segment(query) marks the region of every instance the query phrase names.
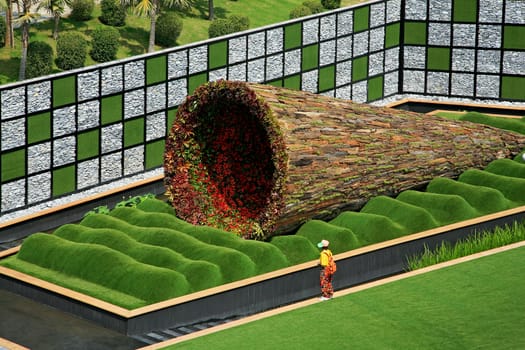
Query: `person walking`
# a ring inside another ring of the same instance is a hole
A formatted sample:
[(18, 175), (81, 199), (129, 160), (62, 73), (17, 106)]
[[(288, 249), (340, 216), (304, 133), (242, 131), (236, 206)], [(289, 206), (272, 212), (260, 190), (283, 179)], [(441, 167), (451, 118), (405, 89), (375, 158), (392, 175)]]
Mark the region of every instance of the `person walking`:
[(321, 295), (320, 300), (322, 301), (332, 299), (334, 291), (333, 290), (332, 281), (333, 275), (335, 271), (335, 263), (333, 259), (332, 253), (329, 248), (329, 241), (323, 240), (316, 245), (321, 249), (319, 265), (321, 269), (320, 274), (320, 279)]

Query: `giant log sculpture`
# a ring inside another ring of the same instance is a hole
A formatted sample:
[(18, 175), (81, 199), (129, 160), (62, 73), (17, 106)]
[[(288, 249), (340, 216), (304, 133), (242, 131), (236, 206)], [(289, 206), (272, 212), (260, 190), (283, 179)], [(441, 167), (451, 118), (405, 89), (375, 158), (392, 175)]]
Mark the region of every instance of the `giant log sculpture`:
[(310, 218), (330, 219), (343, 210), (358, 210), (371, 198), (378, 195), (394, 195), (404, 190), (421, 186), (438, 176), (455, 177), (468, 168), (482, 168), (495, 159), (513, 156), (525, 148), (525, 136), (481, 125), (432, 117), (410, 112), (371, 106), (309, 93), (250, 83), (219, 81), (201, 85), (179, 108), (167, 140), (164, 162), (167, 193), (179, 217), (194, 224), (203, 224), (235, 232), (247, 238), (264, 239), (273, 235), (291, 231)]

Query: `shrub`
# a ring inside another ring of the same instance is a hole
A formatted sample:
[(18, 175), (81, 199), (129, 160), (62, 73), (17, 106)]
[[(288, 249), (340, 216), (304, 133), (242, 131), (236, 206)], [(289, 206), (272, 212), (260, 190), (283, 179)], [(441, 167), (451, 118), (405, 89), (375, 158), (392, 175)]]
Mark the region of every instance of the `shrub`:
[(310, 8), (305, 6), (298, 6), (291, 10), (289, 17), (291, 19), (293, 19), (302, 17), (307, 16), (312, 14), (312, 12)]
[(45, 42), (39, 41), (29, 42), (27, 57), (26, 74), (26, 78), (32, 78), (36, 77), (50, 74), (52, 72), (53, 64), (53, 50), (51, 46)]
[(308, 7), (311, 11), (312, 14), (317, 14), (323, 12), (324, 9), (323, 6), (320, 1), (308, 0), (310, 1), (306, 1), (301, 5)]
[(525, 165), (516, 161), (509, 159), (498, 159), (493, 161), (487, 165), (484, 170), (491, 173), (501, 175), (525, 179)]
[(100, 62), (107, 62), (115, 59), (118, 49), (119, 45), (120, 33), (116, 28), (112, 27), (100, 27), (91, 32), (92, 42), (92, 50), (90, 51), (90, 55), (95, 61)]
[(474, 185), (490, 187), (500, 191), (508, 200), (515, 202), (515, 205), (525, 205), (525, 179), (494, 174), (476, 169), (469, 169), (461, 174), (458, 179), (458, 181)]
[(62, 32), (58, 37), (56, 46), (57, 52), (55, 63), (60, 69), (67, 70), (83, 67), (87, 53), (87, 42), (82, 34), (78, 32)]
[(181, 17), (175, 12), (170, 11), (161, 14), (158, 19), (156, 24), (155, 41), (156, 44), (161, 46), (168, 47), (176, 46), (178, 44), (176, 42), (181, 32), (183, 27), (183, 23)]
[(323, 239), (330, 241), (330, 248), (333, 253), (336, 254), (348, 251), (357, 248), (361, 245), (354, 233), (350, 230), (346, 228), (330, 224), (320, 220), (310, 220), (301, 226), (295, 235), (306, 237), (314, 246)]
[(341, 0), (321, 0), (321, 2), (322, 6), (326, 9), (335, 9), (339, 8), (341, 4)]
[(233, 15), (225, 19), (217, 19), (212, 21), (209, 27), (208, 32), (210, 38), (216, 37), (229, 34), (248, 29), (249, 27), (249, 18), (245, 16), (239, 16)]
[(107, 25), (116, 27), (120, 27), (125, 25), (126, 15), (126, 8), (122, 4), (120, 0), (102, 0), (100, 4), (101, 11), (101, 15), (98, 20)]
[(286, 235), (284, 236), (276, 236), (272, 237), (270, 243), (280, 249), (286, 256), (291, 265), (294, 265), (313, 260), (319, 258), (320, 251), (310, 242), (310, 240), (303, 236), (293, 235)]
[(91, 19), (95, 4), (94, 0), (72, 0), (70, 5), (71, 11), (69, 18), (78, 21), (86, 21)]
[(5, 17), (2, 17), (2, 19), (0, 19), (0, 45), (3, 46), (5, 45), (5, 37), (7, 32), (7, 28), (6, 24)]

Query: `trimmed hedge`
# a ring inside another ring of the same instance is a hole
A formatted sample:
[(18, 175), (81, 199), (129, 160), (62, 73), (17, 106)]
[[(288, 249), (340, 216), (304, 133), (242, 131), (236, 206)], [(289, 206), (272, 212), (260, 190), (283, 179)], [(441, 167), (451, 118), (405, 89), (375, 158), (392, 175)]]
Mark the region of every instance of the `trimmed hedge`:
[(440, 227), (443, 226), (480, 216), (480, 213), (475, 210), (465, 199), (458, 195), (446, 194), (438, 194), (411, 190), (404, 191), (396, 197), (397, 200), (423, 208), (429, 212), (438, 223)]
[[(168, 248), (145, 244), (139, 242), (133, 239), (121, 231), (113, 229), (105, 228), (94, 229), (80, 225), (68, 224), (60, 227), (53, 233), (57, 236), (78, 243), (90, 243), (102, 245), (125, 254), (142, 263), (159, 267), (164, 267), (183, 274), (190, 285), (190, 291), (193, 292), (217, 286), (223, 283), (222, 275), (218, 266), (209, 262), (193, 260), (186, 258), (182, 255)], [(105, 222), (116, 219), (106, 216), (101, 216), (95, 219)], [(109, 222), (106, 226), (112, 226)]]
[(272, 237), (270, 243), (282, 251), (286, 256), (289, 262), (293, 265), (299, 264), (319, 258), (319, 249), (307, 238), (303, 236), (295, 235), (286, 235), (282, 236), (276, 236)]
[(155, 39), (155, 44), (165, 47), (171, 47), (177, 45), (177, 40), (183, 28), (183, 22), (181, 17), (177, 13), (172, 11), (164, 12), (159, 16), (156, 24)]
[(284, 254), (276, 248), (261, 241), (247, 240), (243, 239), (238, 236), (222, 230), (206, 226), (198, 226), (187, 223), (171, 215), (162, 215), (151, 213), (142, 212), (137, 208), (122, 208), (112, 214), (130, 223), (138, 226), (149, 227), (153, 226), (177, 230), (186, 233), (202, 242), (209, 244), (233, 249), (245, 254), (256, 264), (257, 274), (273, 271), (290, 265)]
[(92, 50), (90, 51), (90, 55), (92, 59), (98, 62), (106, 62), (111, 61), (116, 59), (116, 55), (119, 47), (120, 32), (116, 28), (108, 26), (103, 27), (99, 27), (92, 31), (91, 35), (92, 39), (91, 46), (92, 44)]
[(87, 56), (87, 41), (81, 33), (77, 32), (63, 32), (59, 34), (56, 45), (57, 55), (55, 62), (56, 66), (63, 70), (68, 70), (83, 67)]
[(507, 159), (500, 159), (491, 162), (484, 170), (490, 173), (512, 177), (525, 179), (525, 164), (517, 162), (513, 160)]
[(459, 117), (459, 120), (469, 121), (481, 124), (492, 126), (497, 128), (502, 129), (513, 131), (523, 134), (525, 134), (525, 118), (518, 119), (516, 118), (504, 118), (491, 116), (476, 112), (469, 112)]
[[(142, 227), (134, 225), (119, 219), (119, 212), (130, 208), (115, 208), (111, 213), (115, 220), (110, 221), (105, 218), (103, 214), (93, 214), (86, 217), (81, 221), (81, 225), (96, 228), (103, 228), (103, 227), (116, 229), (125, 233), (134, 239), (142, 243), (165, 247), (177, 252), (190, 259), (197, 260), (203, 260), (215, 264), (220, 268), (224, 283), (228, 283), (250, 277), (255, 275), (256, 268), (254, 262), (246, 255), (233, 249), (206, 244), (187, 234), (179, 231), (160, 227)], [(136, 215), (139, 221), (148, 219), (137, 210)]]
[(174, 271), (140, 263), (126, 255), (98, 244), (75, 243), (51, 234), (37, 233), (26, 238), (18, 254), (17, 258), (49, 269), (83, 279), (125, 293), (152, 303), (187, 294), (189, 290), (189, 285), (183, 275)]
[(51, 74), (53, 67), (53, 63), (54, 53), (52, 47), (48, 43), (41, 41), (34, 41), (29, 43), (27, 55), (26, 78), (32, 78), (41, 76)]
[(309, 220), (300, 227), (296, 234), (296, 235), (305, 237), (315, 246), (323, 239), (330, 241), (330, 248), (333, 253), (336, 254), (348, 251), (356, 248), (362, 245), (359, 241), (354, 233), (350, 229), (338, 226), (319, 220)]
[(492, 174), (488, 172), (476, 169), (470, 169), (459, 175), (458, 181), (478, 186), (490, 187), (499, 191), (508, 199), (519, 205), (525, 205), (525, 178), (516, 178), (507, 176)]

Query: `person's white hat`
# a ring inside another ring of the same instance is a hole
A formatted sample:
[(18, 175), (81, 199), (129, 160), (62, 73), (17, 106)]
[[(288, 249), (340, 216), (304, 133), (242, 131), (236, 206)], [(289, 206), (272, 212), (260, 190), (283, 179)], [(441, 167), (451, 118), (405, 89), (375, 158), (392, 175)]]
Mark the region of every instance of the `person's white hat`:
[(325, 240), (323, 240), (317, 244), (318, 248), (321, 248), (328, 247), (329, 243), (329, 241)]

